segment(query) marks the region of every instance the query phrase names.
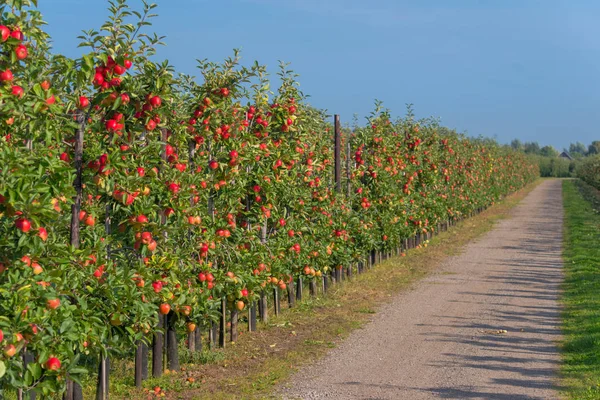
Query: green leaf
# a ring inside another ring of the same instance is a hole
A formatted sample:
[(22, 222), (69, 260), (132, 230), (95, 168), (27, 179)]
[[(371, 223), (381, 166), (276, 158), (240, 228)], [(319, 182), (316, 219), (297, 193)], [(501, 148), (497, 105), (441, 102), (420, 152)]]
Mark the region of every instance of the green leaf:
[(30, 371), (34, 379), (34, 380), (38, 380), (41, 376), (42, 372), (42, 368), (41, 368), (40, 364), (36, 363), (32, 363), (27, 365), (28, 370)]
[(70, 319), (66, 319), (68, 320), (63, 321), (60, 327), (60, 333), (63, 333), (67, 331), (74, 325), (74, 321)]
[(0, 378), (1, 378), (5, 375), (6, 371), (6, 367), (3, 361), (0, 361)]

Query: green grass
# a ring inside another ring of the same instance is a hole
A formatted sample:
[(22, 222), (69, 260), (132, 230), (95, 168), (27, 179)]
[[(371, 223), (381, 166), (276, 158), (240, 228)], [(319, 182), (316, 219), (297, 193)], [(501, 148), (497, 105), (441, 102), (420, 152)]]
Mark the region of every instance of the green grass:
[(562, 345), (563, 359), (562, 372), (565, 397), (571, 399), (600, 399), (600, 212), (600, 193), (579, 181), (570, 180), (563, 182), (563, 195), (565, 215), (564, 259), (565, 265), (565, 277), (563, 297), (563, 323), (564, 341)]

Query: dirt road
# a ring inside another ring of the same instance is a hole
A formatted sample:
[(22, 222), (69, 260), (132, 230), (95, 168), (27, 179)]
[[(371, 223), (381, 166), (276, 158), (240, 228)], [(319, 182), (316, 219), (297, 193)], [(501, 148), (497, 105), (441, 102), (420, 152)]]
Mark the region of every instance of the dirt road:
[(510, 218), (501, 221), (494, 229), (477, 241), (469, 244), (461, 255), (450, 258), (436, 273), (421, 281), (415, 288), (392, 299), (390, 306), (384, 307), (366, 327), (356, 331), (319, 363), (303, 370), (295, 376), (283, 396), (289, 399), (488, 399), (555, 399), (558, 395), (553, 386), (559, 359), (556, 342), (560, 338), (558, 292), (562, 277), (562, 211), (561, 181), (549, 179), (537, 187), (512, 212)]

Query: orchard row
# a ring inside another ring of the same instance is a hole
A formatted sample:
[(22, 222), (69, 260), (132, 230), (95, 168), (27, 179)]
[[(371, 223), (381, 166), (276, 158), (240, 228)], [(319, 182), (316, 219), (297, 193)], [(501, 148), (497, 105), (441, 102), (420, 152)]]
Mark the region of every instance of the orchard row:
[[(539, 172), (519, 154), (444, 130), (433, 120), (416, 121), (411, 115), (394, 121), (387, 111), (377, 108), (365, 125), (342, 131), (337, 148), (341, 162), (335, 169), (334, 129), (322, 112), (307, 105), (290, 71), (280, 68), (280, 88), (272, 94), (264, 66), (241, 67), (237, 55), (221, 64), (201, 62), (202, 83), (175, 73), (170, 65), (149, 60), (160, 38), (144, 34), (154, 5), (134, 14), (122, 0), (111, 3), (111, 19), (98, 31), (87, 32), (81, 40), (90, 51), (76, 60), (51, 53), (40, 15), (29, 0), (7, 0), (0, 8), (0, 346), (0, 386), (7, 389), (32, 389), (45, 395), (65, 390), (66, 380), (79, 380), (87, 371), (79, 365), (81, 357), (101, 357), (128, 351), (157, 332), (159, 315), (168, 316), (178, 330), (191, 332), (219, 318), (223, 307), (240, 312), (273, 288), (285, 290), (300, 277), (307, 281), (324, 278), (337, 268), (362, 262), (372, 250), (389, 251), (416, 233), (431, 233), (440, 222), (461, 218), (528, 184)], [(27, 366), (20, 354), (29, 354)]]

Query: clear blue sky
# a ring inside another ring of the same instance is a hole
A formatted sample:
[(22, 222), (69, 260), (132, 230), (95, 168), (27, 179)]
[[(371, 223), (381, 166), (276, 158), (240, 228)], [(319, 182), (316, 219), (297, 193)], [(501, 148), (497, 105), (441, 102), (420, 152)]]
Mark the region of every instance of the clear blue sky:
[[(433, 116), (441, 118), (442, 124), (473, 135), (495, 136), (503, 144), (514, 138), (552, 145), (560, 149), (577, 140), (587, 143), (600, 138), (600, 22), (600, 1), (589, 0), (264, 0), (155, 0), (159, 6), (152, 30), (166, 37), (167, 46), (159, 49), (158, 58), (169, 60), (179, 71), (195, 75), (196, 59), (219, 61), (230, 55), (233, 48), (241, 48), (243, 60), (249, 64), (255, 60), (267, 65), (273, 74), (277, 72), (278, 60), (288, 61), (299, 74), (302, 90), (311, 96), (311, 104), (338, 114), (349, 123), (356, 112), (361, 119), (372, 110), (374, 99), (379, 99), (396, 114), (404, 115), (405, 103), (413, 103), (418, 117)], [(107, 3), (103, 0), (40, 0), (40, 7), (49, 25), (47, 29), (53, 38), (56, 51), (72, 56), (80, 54), (76, 37), (83, 29), (98, 28), (105, 19)], [(140, 3), (136, 0), (129, 0), (132, 7)]]

